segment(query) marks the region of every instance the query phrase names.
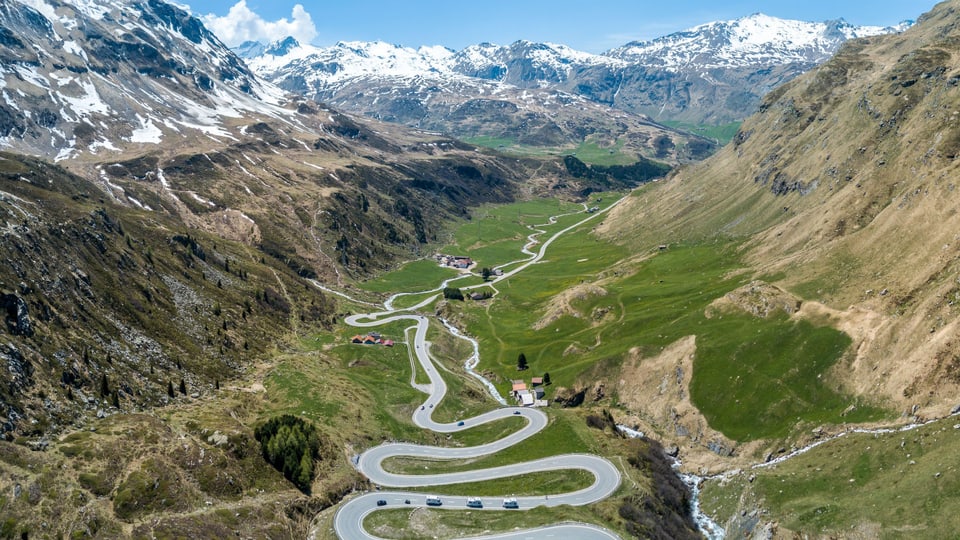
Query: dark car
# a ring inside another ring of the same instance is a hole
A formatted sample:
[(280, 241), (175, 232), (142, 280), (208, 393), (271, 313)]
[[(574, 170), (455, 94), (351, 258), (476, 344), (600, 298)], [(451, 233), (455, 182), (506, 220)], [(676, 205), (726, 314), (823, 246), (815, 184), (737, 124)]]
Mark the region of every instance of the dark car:
[(457, 424), (457, 426), (464, 426), (465, 422), (463, 421), (459, 421)]
[(512, 413), (515, 415), (519, 415), (522, 413), (518, 410), (517, 410)]
[(376, 504), (378, 505), (376, 506), (385, 506), (387, 503), (387, 501), (383, 499), (379, 499)]

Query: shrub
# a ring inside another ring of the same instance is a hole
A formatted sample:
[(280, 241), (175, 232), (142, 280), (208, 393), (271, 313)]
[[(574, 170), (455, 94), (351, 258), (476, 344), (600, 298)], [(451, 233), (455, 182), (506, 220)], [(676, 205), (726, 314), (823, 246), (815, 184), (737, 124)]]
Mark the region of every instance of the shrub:
[(458, 288), (448, 287), (443, 289), (443, 294), (444, 298), (450, 300), (465, 300), (462, 291)]

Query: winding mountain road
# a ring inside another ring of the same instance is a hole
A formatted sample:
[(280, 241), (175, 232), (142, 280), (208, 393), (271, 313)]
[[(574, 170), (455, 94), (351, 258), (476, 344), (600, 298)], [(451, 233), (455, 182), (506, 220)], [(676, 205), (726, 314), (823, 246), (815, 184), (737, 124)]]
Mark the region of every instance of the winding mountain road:
[[(416, 306), (402, 310), (393, 310), (388, 300), (387, 311), (349, 316), (345, 321), (350, 326), (369, 328), (396, 321), (406, 320), (414, 322), (416, 328), (411, 346), (417, 360), (429, 377), (428, 398), (414, 413), (413, 420), (417, 426), (440, 433), (453, 433), (498, 420), (518, 416), (528, 421), (523, 428), (499, 440), (479, 446), (449, 448), (403, 443), (388, 443), (367, 450), (356, 459), (356, 468), (374, 484), (392, 488), (404, 488), (445, 485), (491, 480), (535, 472), (579, 469), (591, 473), (595, 479), (591, 486), (577, 491), (546, 496), (516, 497), (520, 511), (540, 506), (552, 507), (564, 505), (580, 506), (593, 503), (608, 497), (620, 486), (621, 477), (618, 469), (606, 459), (586, 454), (565, 454), (506, 466), (443, 474), (407, 475), (391, 473), (383, 469), (382, 462), (390, 457), (412, 457), (434, 459), (464, 459), (485, 456), (515, 445), (547, 427), (548, 418), (540, 409), (504, 407), (456, 423), (437, 423), (432, 418), (432, 414), (447, 392), (446, 384), (431, 359), (426, 338), (430, 320), (414, 312), (436, 299), (432, 296)], [(426, 494), (391, 490), (364, 494), (353, 498), (342, 505), (334, 519), (334, 530), (342, 540), (378, 539), (363, 528), (363, 520), (377, 509), (427, 507)], [(515, 540), (535, 538), (548, 538), (560, 540), (609, 540), (619, 538), (615, 533), (601, 527), (579, 523), (562, 523), (549, 526), (471, 538), (489, 540)], [(522, 265), (496, 279), (501, 280), (513, 275), (542, 259), (552, 240), (609, 210), (612, 206), (556, 233)], [(467, 510), (467, 495), (461, 496), (443, 496), (441, 509)], [(502, 508), (502, 498), (484, 497), (481, 508), (468, 508), (481, 511), (515, 511)]]

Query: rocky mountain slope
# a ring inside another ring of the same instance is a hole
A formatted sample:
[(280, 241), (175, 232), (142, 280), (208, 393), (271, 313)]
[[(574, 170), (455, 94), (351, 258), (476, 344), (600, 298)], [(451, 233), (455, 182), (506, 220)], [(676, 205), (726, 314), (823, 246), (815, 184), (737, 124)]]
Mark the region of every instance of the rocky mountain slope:
[(298, 44), (291, 37), (268, 46), (249, 43), (237, 49), (255, 72), (284, 88), (353, 112), (454, 133), (456, 121), (450, 116), (469, 106), (473, 112), (493, 102), (501, 112), (511, 104), (524, 109), (540, 103), (566, 121), (562, 109), (545, 101), (559, 92), (567, 96), (562, 100), (583, 109), (590, 102), (655, 119), (718, 124), (742, 119), (752, 112), (764, 92), (827, 59), (844, 42), (853, 38), (904, 30), (910, 22), (893, 27), (855, 27), (841, 20), (818, 23), (784, 20), (757, 14), (735, 20), (711, 23), (648, 42), (633, 42), (599, 55), (581, 52), (562, 45), (518, 41), (505, 47), (486, 43), (455, 51), (441, 47), (410, 48), (382, 43), (343, 42), (325, 49)]
[[(466, 215), (473, 204), (510, 201), (533, 168), (541, 170), (544, 190), (557, 182), (581, 184), (562, 164), (508, 160), (449, 139), (353, 119), (301, 100), (283, 101), (282, 92), (260, 81), (194, 17), (159, 0), (135, 4), (102, 0), (0, 4), (2, 115), (6, 120), (1, 147), (57, 161), (63, 168), (10, 154), (3, 159), (2, 198), (7, 265), (0, 272), (12, 340), (3, 353), (13, 368), (4, 372), (0, 433), (60, 430), (80, 409), (98, 410), (116, 396), (133, 407), (161, 404), (167, 389), (153, 372), (175, 368), (191, 387), (241, 373), (247, 357), (290, 330), (297, 319), (330, 326), (336, 305), (312, 289), (295, 300), (282, 294), (293, 279), (320, 279), (340, 284), (390, 266), (398, 256), (408, 257), (437, 236), (443, 221)], [(276, 311), (262, 320), (250, 311), (264, 302)], [(64, 400), (65, 389), (73, 387), (76, 401)], [(100, 391), (100, 378), (108, 377), (107, 392)]]
[(6, 38), (0, 44), (0, 74), (3, 80), (0, 129), (4, 147), (60, 160), (86, 153), (105, 155), (130, 146), (159, 144), (164, 138), (200, 137), (226, 141), (232, 137), (223, 124), (249, 113), (283, 116), (278, 104), (282, 92), (262, 83), (197, 20), (170, 4), (152, 0), (134, 5), (125, 2), (44, 0), (35, 2), (5, 2), (0, 8), (0, 26)]
[(902, 33), (849, 42), (828, 62), (765, 96), (758, 113), (746, 121), (732, 144), (704, 163), (681, 170), (656, 187), (617, 209), (604, 225), (605, 234), (653, 244), (718, 237), (743, 239), (750, 268), (798, 301), (795, 317), (827, 322), (853, 337), (854, 345), (849, 358), (832, 370), (837, 384), (863, 398), (888, 405), (909, 415), (940, 416), (957, 406), (958, 376), (957, 324), (958, 266), (955, 177), (958, 152), (957, 111), (960, 106), (960, 36), (956, 31), (960, 3), (947, 0), (922, 17), (914, 27)]

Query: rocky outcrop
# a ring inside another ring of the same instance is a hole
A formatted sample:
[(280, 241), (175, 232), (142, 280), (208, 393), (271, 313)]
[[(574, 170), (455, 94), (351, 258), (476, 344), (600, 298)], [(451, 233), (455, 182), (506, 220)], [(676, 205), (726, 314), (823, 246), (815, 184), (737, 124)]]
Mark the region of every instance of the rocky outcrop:
[(0, 309), (4, 310), (5, 316), (6, 328), (11, 334), (25, 336), (29, 337), (33, 335), (33, 329), (29, 317), (27, 304), (22, 298), (15, 294), (4, 293), (0, 295)]

